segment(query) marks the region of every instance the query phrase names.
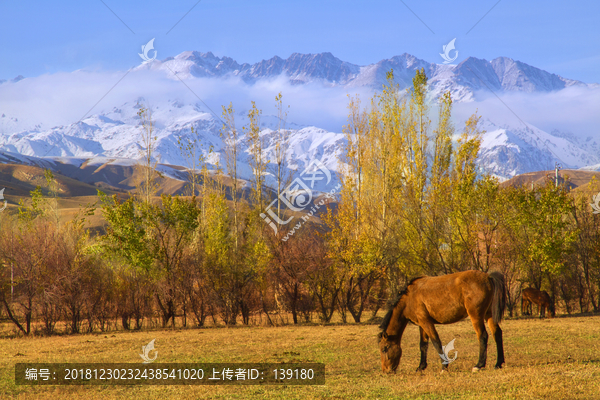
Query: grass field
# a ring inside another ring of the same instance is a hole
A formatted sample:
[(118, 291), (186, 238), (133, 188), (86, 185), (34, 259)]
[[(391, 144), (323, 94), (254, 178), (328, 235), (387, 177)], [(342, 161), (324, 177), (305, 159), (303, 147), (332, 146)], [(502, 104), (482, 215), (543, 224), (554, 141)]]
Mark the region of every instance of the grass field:
[[(428, 369), (423, 373), (415, 372), (419, 358), (417, 326), (409, 326), (403, 339), (403, 356), (397, 374), (385, 375), (380, 372), (379, 352), (376, 340), (377, 326), (348, 324), (320, 326), (245, 327), (146, 331), (29, 338), (0, 338), (0, 392), (3, 398), (36, 399), (50, 398), (57, 399), (76, 398), (97, 399), (130, 398), (151, 399), (180, 398), (184, 399), (207, 398), (239, 399), (254, 398), (302, 399), (319, 398), (349, 399), (354, 398), (451, 399), (597, 399), (600, 395), (600, 316), (577, 316), (550, 320), (527, 319), (509, 320), (502, 323), (507, 364), (500, 370), (493, 370), (496, 355), (495, 346), (491, 337), (488, 353), (488, 369), (472, 374), (471, 367), (476, 363), (478, 347), (474, 331), (468, 320), (452, 325), (437, 327), (444, 344), (455, 338), (458, 359), (449, 366), (450, 373), (441, 373), (440, 361), (430, 344)], [(326, 364), (326, 384), (322, 386), (152, 386), (143, 387), (123, 386), (57, 386), (41, 387), (19, 386), (14, 383), (14, 364), (20, 362), (127, 362), (141, 367), (140, 348), (154, 338), (158, 356), (157, 362), (321, 362)]]

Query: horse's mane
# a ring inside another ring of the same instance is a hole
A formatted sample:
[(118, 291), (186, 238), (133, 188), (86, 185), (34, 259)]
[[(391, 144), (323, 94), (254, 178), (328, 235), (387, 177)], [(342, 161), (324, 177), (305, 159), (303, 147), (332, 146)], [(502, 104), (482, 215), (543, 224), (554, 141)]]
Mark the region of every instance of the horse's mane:
[(411, 279), (404, 289), (397, 293), (393, 298), (388, 301), (388, 310), (381, 323), (379, 327), (382, 331), (385, 331), (389, 325), (391, 321), (392, 316), (394, 308), (397, 306), (402, 297), (408, 293), (409, 286), (419, 279), (424, 278), (422, 276)]

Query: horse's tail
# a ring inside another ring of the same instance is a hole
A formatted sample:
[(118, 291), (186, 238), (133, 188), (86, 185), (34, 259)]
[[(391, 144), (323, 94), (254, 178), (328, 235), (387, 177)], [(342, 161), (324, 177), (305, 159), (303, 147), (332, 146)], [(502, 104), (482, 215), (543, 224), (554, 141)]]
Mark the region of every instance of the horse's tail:
[(501, 320), (505, 311), (507, 294), (506, 291), (506, 286), (504, 276), (499, 272), (495, 271), (488, 274), (493, 286), (492, 318), (497, 325)]

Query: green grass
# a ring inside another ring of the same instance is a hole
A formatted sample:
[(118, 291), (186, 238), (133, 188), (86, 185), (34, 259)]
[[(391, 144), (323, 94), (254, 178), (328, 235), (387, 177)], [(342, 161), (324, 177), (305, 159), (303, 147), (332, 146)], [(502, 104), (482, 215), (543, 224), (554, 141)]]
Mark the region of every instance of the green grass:
[[(600, 317), (574, 317), (549, 320), (526, 319), (504, 321), (501, 325), (504, 331), (506, 364), (502, 370), (493, 370), (496, 356), (495, 346), (491, 337), (488, 352), (488, 369), (473, 374), (470, 369), (477, 361), (478, 348), (474, 331), (469, 320), (447, 326), (439, 326), (438, 330), (444, 344), (455, 338), (458, 359), (449, 366), (450, 373), (441, 373), (440, 361), (431, 345), (429, 351), (429, 368), (423, 373), (415, 372), (419, 359), (418, 328), (409, 325), (403, 339), (403, 356), (397, 374), (385, 375), (380, 372), (379, 352), (376, 340), (378, 329), (375, 325), (353, 325), (212, 328), (208, 329), (164, 330), (29, 338), (0, 338), (0, 398), (13, 397), (21, 399), (64, 398), (108, 399), (125, 398), (162, 399), (166, 398), (279, 399), (331, 398), (336, 399), (360, 398), (455, 399), (597, 399), (600, 392)], [(326, 363), (326, 384), (322, 386), (162, 386), (133, 387), (129, 386), (57, 386), (41, 387), (17, 386), (14, 382), (14, 365), (18, 362), (128, 362), (142, 367), (138, 354), (142, 346), (154, 338), (158, 354), (156, 363), (165, 362), (320, 362)]]

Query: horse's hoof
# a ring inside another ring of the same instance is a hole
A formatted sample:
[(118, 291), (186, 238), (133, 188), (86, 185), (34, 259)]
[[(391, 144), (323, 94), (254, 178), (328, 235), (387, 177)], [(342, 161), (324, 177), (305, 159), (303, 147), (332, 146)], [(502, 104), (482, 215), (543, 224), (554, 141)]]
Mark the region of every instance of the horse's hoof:
[(442, 368), (441, 373), (447, 373), (448, 371), (448, 369), (443, 369)]
[(473, 367), (472, 370), (472, 372), (478, 372), (482, 370), (483, 368), (484, 367), (478, 368), (480, 367)]
[(423, 372), (427, 367), (427, 365), (424, 366), (420, 365), (416, 370), (416, 372)]
[(497, 365), (496, 364), (495, 369), (501, 369), (502, 367), (502, 365)]

